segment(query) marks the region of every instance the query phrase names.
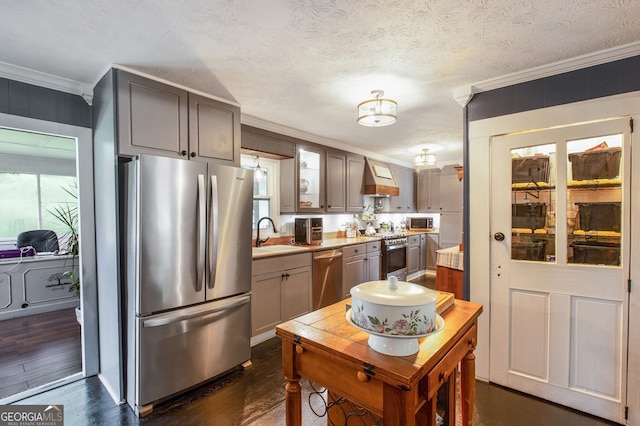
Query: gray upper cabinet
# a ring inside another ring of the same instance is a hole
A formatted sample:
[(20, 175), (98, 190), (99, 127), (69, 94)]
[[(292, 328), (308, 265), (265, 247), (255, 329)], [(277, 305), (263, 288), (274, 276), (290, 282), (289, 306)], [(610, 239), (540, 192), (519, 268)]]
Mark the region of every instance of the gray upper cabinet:
[(295, 166), (295, 158), (288, 158), (286, 159), (280, 160), (280, 209), (281, 213), (296, 213), (296, 199), (295, 195), (296, 191)]
[(457, 212), (462, 211), (463, 207), (462, 184), (457, 177), (457, 172), (453, 166), (445, 166), (441, 169), (431, 169), (420, 171), (418, 178), (417, 190), (418, 210), (420, 212), (438, 213), (443, 212)]
[(440, 212), (440, 169), (430, 169), (428, 170), (423, 170), (418, 173), (417, 184), (417, 196), (418, 212)]
[(326, 158), (326, 213), (338, 213), (345, 212), (346, 198), (346, 155), (342, 153), (333, 151), (327, 151)]
[(236, 106), (198, 95), (176, 87), (120, 70), (116, 70), (117, 98), (118, 154), (130, 156), (142, 153), (173, 157), (193, 158), (213, 162), (238, 166), (240, 158), (240, 108)]
[(188, 153), (188, 92), (184, 90), (117, 69), (116, 75), (117, 87), (117, 119), (119, 142), (119, 154), (132, 156), (142, 153), (179, 157)]
[(363, 156), (352, 155), (348, 154), (346, 157), (346, 185), (347, 197), (346, 212), (361, 213), (364, 207), (363, 185), (364, 175), (365, 161)]
[(462, 182), (458, 179), (457, 172), (453, 166), (446, 166), (442, 168), (440, 176), (440, 210), (444, 212), (458, 212), (463, 210), (463, 187)]
[(198, 157), (207, 161), (214, 161), (218, 163), (239, 164), (240, 158), (240, 109), (241, 108), (195, 94), (189, 93), (189, 156)]
[(400, 191), (400, 195), (390, 197), (390, 202), (389, 213), (408, 213), (416, 211), (415, 198), (415, 179), (413, 169), (395, 165), (392, 164), (390, 167), (399, 186)]

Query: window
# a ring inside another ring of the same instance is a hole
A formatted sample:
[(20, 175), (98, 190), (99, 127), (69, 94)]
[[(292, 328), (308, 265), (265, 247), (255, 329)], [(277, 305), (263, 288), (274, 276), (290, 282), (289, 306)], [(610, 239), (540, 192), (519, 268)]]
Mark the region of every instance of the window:
[(74, 192), (76, 187), (76, 178), (71, 176), (63, 176), (7, 172), (0, 172), (0, 215), (3, 219), (0, 223), (0, 238), (14, 241), (20, 232), (37, 229), (52, 229), (61, 237), (66, 233), (66, 229), (50, 212), (57, 206), (64, 207), (68, 206), (72, 208), (77, 206), (77, 199), (64, 189)]
[[(253, 203), (253, 215), (252, 226), (254, 230), (259, 219), (263, 217), (271, 217), (277, 225), (278, 217), (280, 213), (279, 208), (279, 199), (277, 190), (279, 183), (279, 162), (272, 159), (242, 154), (241, 157), (241, 168), (254, 169), (254, 180)], [(261, 229), (270, 228), (270, 223), (264, 220), (261, 224)]]
[[(52, 229), (62, 240), (69, 229), (50, 213), (57, 207), (64, 209), (77, 209), (76, 181), (76, 139), (72, 138), (0, 127), (0, 218), (0, 247), (5, 248), (15, 247), (16, 238), (20, 232), (38, 229)], [(61, 250), (65, 250), (64, 241), (60, 241)]]

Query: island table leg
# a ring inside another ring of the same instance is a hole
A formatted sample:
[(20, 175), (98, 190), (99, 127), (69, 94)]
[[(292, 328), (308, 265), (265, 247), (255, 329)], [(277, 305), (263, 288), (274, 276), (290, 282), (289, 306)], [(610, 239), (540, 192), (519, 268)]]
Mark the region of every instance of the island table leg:
[(461, 363), (461, 398), (462, 420), (462, 424), (465, 426), (471, 426), (473, 421), (473, 413), (475, 394), (475, 355), (471, 349), (463, 359)]
[(282, 346), (283, 356), (283, 370), (287, 383), (285, 384), (286, 420), (286, 426), (302, 426), (302, 407), (301, 386), (299, 382), (300, 376), (295, 370), (295, 345), (283, 342)]

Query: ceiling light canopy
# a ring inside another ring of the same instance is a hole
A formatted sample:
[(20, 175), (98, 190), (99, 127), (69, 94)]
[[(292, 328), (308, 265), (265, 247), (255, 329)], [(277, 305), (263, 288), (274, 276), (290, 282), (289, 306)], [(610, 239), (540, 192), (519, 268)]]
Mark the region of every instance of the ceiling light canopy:
[(362, 125), (372, 127), (377, 127), (390, 125), (396, 122), (397, 118), (397, 102), (393, 100), (381, 98), (384, 96), (384, 91), (380, 90), (372, 90), (371, 95), (375, 98), (361, 102), (358, 106), (358, 117), (357, 122)]
[(415, 156), (415, 168), (424, 168), (436, 165), (436, 154), (429, 154), (427, 148), (422, 149), (422, 153)]

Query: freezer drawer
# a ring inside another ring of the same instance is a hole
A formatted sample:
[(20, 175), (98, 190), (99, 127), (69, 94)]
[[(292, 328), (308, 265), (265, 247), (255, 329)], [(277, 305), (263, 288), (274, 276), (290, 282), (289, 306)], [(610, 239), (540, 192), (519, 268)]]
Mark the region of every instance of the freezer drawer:
[(135, 400), (128, 398), (130, 405), (138, 414), (144, 406), (191, 387), (216, 376), (242, 363), (250, 358), (250, 293), (168, 313), (137, 319), (136, 327), (140, 337), (135, 363), (138, 386), (136, 390)]

